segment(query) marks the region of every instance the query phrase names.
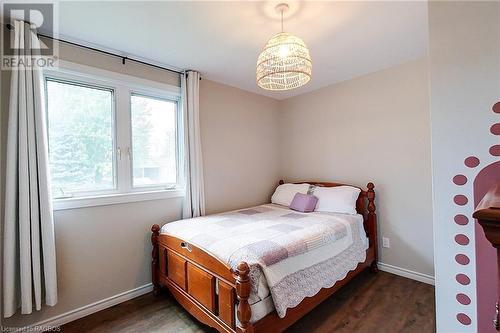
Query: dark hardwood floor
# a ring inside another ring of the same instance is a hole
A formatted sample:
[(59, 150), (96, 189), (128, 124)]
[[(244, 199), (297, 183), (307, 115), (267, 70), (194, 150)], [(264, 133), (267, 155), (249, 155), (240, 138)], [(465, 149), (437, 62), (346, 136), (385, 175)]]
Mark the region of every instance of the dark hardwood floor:
[[(310, 332), (319, 333), (328, 332), (343, 333), (366, 332), (374, 333), (413, 332), (420, 333), (435, 332), (434, 290), (432, 286), (383, 272), (376, 273), (364, 272), (341, 290), (295, 324), (286, 332), (301, 333)], [(125, 333), (180, 332), (184, 333), (199, 332), (215, 332), (195, 320), (169, 296), (165, 294), (157, 298), (148, 294), (62, 326), (62, 332), (111, 333)]]

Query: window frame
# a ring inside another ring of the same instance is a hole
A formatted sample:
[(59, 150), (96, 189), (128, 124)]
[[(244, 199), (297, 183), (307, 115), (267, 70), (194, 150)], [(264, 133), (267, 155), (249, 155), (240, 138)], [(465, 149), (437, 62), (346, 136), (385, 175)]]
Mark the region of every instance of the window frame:
[(48, 112), (47, 85), (48, 81), (89, 88), (111, 91), (111, 108), (112, 128), (111, 126), (112, 134), (112, 154), (113, 176), (113, 188), (101, 190), (81, 191), (74, 191), (67, 194), (63, 191), (63, 196), (56, 196), (52, 192), (52, 198), (57, 200), (60, 199), (87, 197), (97, 196), (117, 193), (118, 189), (118, 183), (117, 179), (118, 169), (116, 153), (117, 151), (117, 140), (116, 129), (117, 125), (116, 123), (117, 119), (116, 114), (116, 92), (114, 87), (101, 84), (91, 84), (78, 80), (71, 80), (67, 78), (54, 77), (53, 75), (44, 75), (44, 87), (45, 107), (48, 141), (48, 147), (50, 152), (50, 142), (48, 126), (50, 121)]
[[(64, 197), (52, 197), (54, 210), (70, 209), (139, 201), (154, 200), (165, 198), (183, 197), (184, 193), (183, 173), (184, 161), (181, 155), (183, 149), (181, 145), (183, 141), (183, 117), (181, 91), (180, 87), (101, 69), (60, 60), (58, 69), (44, 69), (43, 76), (44, 98), (47, 97), (46, 85), (48, 80), (109, 90), (113, 92), (112, 110), (113, 114), (113, 159), (115, 188), (111, 190), (82, 191), (69, 193)], [(172, 186), (159, 185), (133, 187), (133, 164), (131, 106), (131, 98), (133, 94), (153, 98), (177, 102), (176, 129), (176, 165), (177, 183)], [(45, 101), (47, 121), (48, 117), (47, 99)]]
[[(168, 190), (174, 188), (176, 188), (181, 181), (179, 172), (181, 165), (179, 153), (180, 153), (179, 145), (181, 144), (179, 133), (180, 135), (180, 129), (179, 124), (182, 116), (181, 112), (180, 99), (165, 98), (165, 97), (154, 95), (153, 94), (135, 89), (130, 91), (129, 96), (129, 112), (130, 124), (129, 128), (130, 134), (130, 150), (129, 154), (130, 158), (130, 184), (132, 193), (138, 191), (138, 192), (152, 190)], [(132, 99), (133, 95), (145, 98), (155, 99), (163, 101), (172, 102), (176, 104), (176, 110), (177, 114), (175, 119), (176, 137), (175, 145), (176, 149), (175, 155), (176, 175), (176, 184), (167, 183), (148, 185), (134, 186), (133, 163), (133, 154), (134, 156), (133, 147), (132, 118), (132, 108), (131, 110)]]

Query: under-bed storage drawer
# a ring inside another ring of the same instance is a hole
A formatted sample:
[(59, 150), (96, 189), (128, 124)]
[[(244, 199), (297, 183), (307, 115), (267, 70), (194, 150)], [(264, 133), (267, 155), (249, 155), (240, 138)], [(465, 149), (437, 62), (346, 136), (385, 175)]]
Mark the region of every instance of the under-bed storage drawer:
[(215, 313), (215, 277), (201, 269), (189, 263), (187, 265), (187, 279), (188, 281), (187, 285), (188, 293), (191, 295), (203, 305), (213, 313)]
[(176, 284), (184, 290), (186, 290), (186, 267), (187, 263), (186, 260), (171, 251), (167, 251), (167, 262), (168, 278), (172, 280)]

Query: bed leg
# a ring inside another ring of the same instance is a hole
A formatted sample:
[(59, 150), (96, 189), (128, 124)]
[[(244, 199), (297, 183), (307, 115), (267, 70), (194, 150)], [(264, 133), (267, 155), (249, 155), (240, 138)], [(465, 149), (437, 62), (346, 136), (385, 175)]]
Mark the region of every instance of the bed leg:
[(251, 287), (249, 276), (250, 268), (246, 262), (240, 262), (237, 267), (236, 288), (236, 292), (238, 301), (239, 301), (237, 309), (237, 315), (239, 322), (238, 328), (238, 332), (244, 333), (248, 333), (253, 332), (253, 328), (250, 324), (251, 313), (251, 309), (249, 304), (248, 299), (250, 295)]
[(153, 295), (157, 297), (160, 293), (159, 274), (159, 247), (158, 242), (160, 227), (158, 224), (154, 224), (151, 228), (152, 236), (151, 234), (152, 252), (152, 263), (151, 261), (152, 269), (152, 273)]
[(370, 266), (370, 270), (375, 273), (378, 272), (378, 268), (377, 264), (378, 260), (378, 246), (377, 223), (377, 217), (376, 213), (374, 184), (371, 182), (367, 184), (367, 191), (368, 207), (367, 205), (368, 214), (367, 218), (368, 220), (368, 230), (370, 247), (373, 247), (374, 253), (374, 259)]

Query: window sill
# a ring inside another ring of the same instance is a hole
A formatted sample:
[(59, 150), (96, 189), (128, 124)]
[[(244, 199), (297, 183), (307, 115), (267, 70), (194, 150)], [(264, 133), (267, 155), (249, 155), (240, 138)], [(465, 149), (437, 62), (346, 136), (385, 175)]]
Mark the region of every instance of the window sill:
[(53, 199), (53, 210), (55, 211), (90, 207), (110, 205), (127, 203), (145, 201), (158, 200), (162, 199), (184, 197), (184, 189), (175, 189), (171, 190), (163, 190), (143, 192), (137, 192), (114, 194), (97, 196), (61, 199)]

